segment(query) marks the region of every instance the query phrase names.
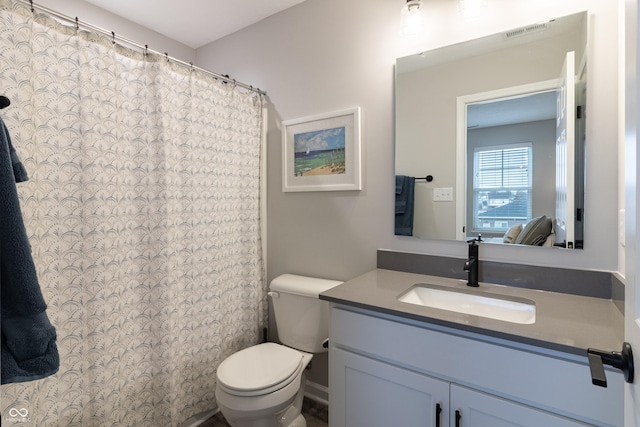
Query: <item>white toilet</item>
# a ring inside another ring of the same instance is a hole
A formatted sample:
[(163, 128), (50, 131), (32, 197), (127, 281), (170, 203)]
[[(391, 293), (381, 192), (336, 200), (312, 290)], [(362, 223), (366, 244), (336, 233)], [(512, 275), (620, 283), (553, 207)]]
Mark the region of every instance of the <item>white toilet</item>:
[(343, 282), (285, 274), (272, 280), (269, 294), (272, 298), (274, 312), (279, 338), (284, 345), (268, 342), (244, 349), (226, 358), (219, 366), (217, 372), (216, 398), (219, 409), (232, 427), (306, 427), (306, 422), (301, 413), (305, 381), (304, 371), (315, 353), (327, 352), (322, 344), (328, 337), (328, 303), (317, 298), (320, 293)]

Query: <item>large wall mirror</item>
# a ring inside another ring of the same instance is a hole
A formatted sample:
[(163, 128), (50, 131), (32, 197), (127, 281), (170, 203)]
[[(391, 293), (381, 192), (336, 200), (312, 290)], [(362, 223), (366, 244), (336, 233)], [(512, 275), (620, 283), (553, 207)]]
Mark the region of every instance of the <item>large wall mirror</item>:
[(483, 241), (496, 243), (583, 248), (583, 224), (585, 164), (587, 13), (582, 12), (497, 34), (397, 59), (396, 66), (396, 156), (395, 161), (396, 179), (395, 234), (427, 239), (466, 240), (482, 235)]

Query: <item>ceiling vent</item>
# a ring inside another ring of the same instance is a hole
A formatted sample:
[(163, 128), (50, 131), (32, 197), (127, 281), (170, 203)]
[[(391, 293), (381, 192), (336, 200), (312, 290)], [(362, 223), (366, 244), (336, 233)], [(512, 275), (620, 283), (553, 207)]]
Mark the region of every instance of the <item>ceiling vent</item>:
[(545, 22), (543, 23), (538, 23), (514, 29), (504, 33), (505, 39), (510, 39), (514, 38), (521, 37), (546, 31), (550, 28), (550, 22)]

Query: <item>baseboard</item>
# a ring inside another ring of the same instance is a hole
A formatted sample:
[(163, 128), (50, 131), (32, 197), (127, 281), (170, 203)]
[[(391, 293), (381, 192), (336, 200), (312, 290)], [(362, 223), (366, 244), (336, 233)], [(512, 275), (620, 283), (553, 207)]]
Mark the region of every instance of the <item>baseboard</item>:
[(328, 387), (322, 385), (308, 380), (306, 382), (304, 396), (314, 401), (324, 405), (328, 406), (329, 391)]
[(213, 416), (219, 412), (219, 409), (216, 409), (203, 412), (195, 415), (184, 421), (179, 427), (196, 427), (200, 425)]

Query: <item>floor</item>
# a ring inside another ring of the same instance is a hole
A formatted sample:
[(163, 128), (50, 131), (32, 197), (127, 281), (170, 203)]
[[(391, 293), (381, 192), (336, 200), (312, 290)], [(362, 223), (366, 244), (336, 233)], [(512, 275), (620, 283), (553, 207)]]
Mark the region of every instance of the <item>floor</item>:
[[(328, 427), (328, 408), (324, 405), (318, 403), (309, 399), (305, 398), (303, 404), (303, 414), (307, 423), (307, 427)], [(224, 418), (221, 413), (218, 413), (201, 424), (199, 427), (229, 427), (229, 425)]]

